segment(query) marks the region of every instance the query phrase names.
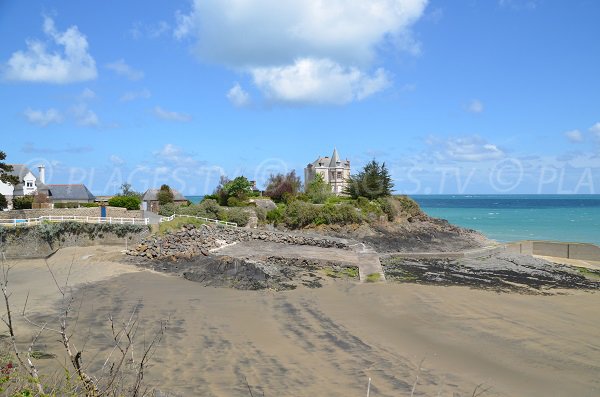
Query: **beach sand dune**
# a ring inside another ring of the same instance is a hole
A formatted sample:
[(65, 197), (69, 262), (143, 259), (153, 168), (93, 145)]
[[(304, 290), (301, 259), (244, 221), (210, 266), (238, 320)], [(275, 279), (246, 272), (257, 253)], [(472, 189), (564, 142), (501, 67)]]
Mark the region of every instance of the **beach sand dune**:
[[(600, 294), (577, 291), (549, 296), (509, 294), (455, 287), (442, 287), (392, 283), (372, 285), (336, 280), (318, 289), (301, 288), (287, 292), (247, 291), (206, 287), (181, 278), (144, 271), (117, 263), (118, 253), (107, 249), (85, 259), (78, 250), (72, 273), (74, 282), (84, 282), (76, 292), (77, 302), (82, 299), (76, 339), (81, 347), (85, 341), (84, 361), (93, 370), (99, 368), (107, 353), (110, 340), (107, 317), (111, 314), (120, 319), (126, 319), (134, 306), (139, 305), (142, 328), (137, 340), (150, 339), (160, 320), (170, 318), (166, 334), (148, 372), (147, 381), (162, 391), (178, 395), (225, 396), (250, 396), (246, 382), (256, 396), (365, 396), (368, 378), (372, 378), (371, 396), (409, 396), (417, 378), (415, 396), (470, 396), (478, 383), (491, 388), (484, 396), (596, 396), (600, 394), (600, 343), (598, 339)], [(38, 261), (21, 261), (13, 270), (12, 288), (23, 292), (33, 285), (32, 304), (44, 306), (56, 289), (52, 284), (39, 282), (47, 271)], [(62, 354), (52, 335), (44, 335), (41, 344), (49, 351)], [(74, 252), (59, 252), (52, 260), (69, 264)], [(44, 367), (52, 367), (52, 360), (45, 360)]]

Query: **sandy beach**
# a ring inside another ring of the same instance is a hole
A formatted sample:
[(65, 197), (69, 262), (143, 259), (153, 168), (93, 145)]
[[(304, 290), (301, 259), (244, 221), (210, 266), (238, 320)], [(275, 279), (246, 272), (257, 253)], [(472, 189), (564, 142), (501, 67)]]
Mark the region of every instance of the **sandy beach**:
[[(92, 370), (99, 368), (110, 348), (108, 315), (126, 319), (134, 306), (139, 305), (143, 332), (137, 337), (150, 339), (161, 320), (169, 319), (168, 327), (146, 379), (151, 386), (171, 395), (250, 396), (248, 385), (256, 396), (366, 396), (368, 377), (372, 378), (371, 396), (410, 396), (417, 377), (414, 396), (471, 396), (478, 384), (488, 390), (483, 396), (596, 396), (600, 394), (600, 343), (597, 338), (600, 327), (600, 294), (582, 291), (566, 291), (548, 296), (493, 292), (460, 287), (446, 287), (396, 283), (364, 284), (341, 280), (329, 280), (322, 289), (301, 288), (291, 291), (245, 291), (201, 286), (197, 283), (119, 263), (120, 250), (110, 247), (62, 249), (48, 261), (60, 283), (64, 283), (67, 275), (81, 305), (75, 338), (79, 347), (85, 344), (84, 363)], [(41, 313), (59, 307), (57, 288), (42, 260), (12, 261), (10, 284), (13, 304), (20, 309), (29, 290), (28, 312)], [(57, 362), (65, 362), (54, 335), (45, 332), (39, 344), (44, 350), (59, 354), (56, 359), (38, 361), (43, 369), (58, 368)], [(26, 342), (30, 334), (20, 320), (21, 341)]]

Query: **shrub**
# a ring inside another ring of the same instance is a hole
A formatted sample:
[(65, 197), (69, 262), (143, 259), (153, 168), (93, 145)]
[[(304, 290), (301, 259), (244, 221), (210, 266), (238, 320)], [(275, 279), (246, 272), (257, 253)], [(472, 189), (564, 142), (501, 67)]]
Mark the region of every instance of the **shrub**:
[(54, 204), (54, 208), (62, 209), (65, 208), (79, 208), (79, 203), (75, 202), (60, 202)]
[(31, 195), (24, 195), (26, 196), (22, 196), (14, 197), (12, 201), (13, 201), (13, 208), (18, 210), (19, 209), (31, 209), (34, 197)]
[(393, 199), (389, 198), (381, 198), (377, 199), (377, 203), (378, 202), (380, 206), (382, 211), (386, 214), (388, 221), (394, 221), (394, 220), (398, 213), (397, 209), (395, 207), (391, 201)]
[(236, 223), (237, 225), (242, 227), (247, 225), (250, 217), (248, 212), (240, 208), (234, 208), (227, 209), (226, 216), (227, 214), (227, 221), (230, 222)]
[(287, 174), (270, 175), (265, 192), (265, 196), (268, 196), (276, 202), (290, 202), (289, 197), (294, 196), (301, 190), (301, 179), (296, 175), (294, 170), (293, 170)]
[(416, 217), (424, 215), (418, 204), (414, 200), (407, 196), (398, 196), (394, 198), (400, 205), (401, 211), (406, 214), (410, 217)]
[(257, 218), (259, 222), (263, 223), (266, 221), (267, 217), (267, 211), (265, 208), (259, 207), (255, 207), (254, 210)]
[(6, 209), (8, 206), (8, 202), (3, 194), (0, 194), (0, 211)]
[(80, 203), (80, 207), (90, 208), (99, 207), (100, 205), (99, 203), (91, 202), (89, 203)]
[(159, 215), (164, 216), (170, 216), (177, 212), (179, 210), (179, 206), (173, 203), (165, 203), (167, 204), (160, 205), (159, 211)]
[(277, 225), (283, 221), (284, 217), (284, 212), (282, 208), (278, 207), (268, 211), (266, 214), (266, 220), (270, 223), (274, 223), (272, 224)]
[(234, 196), (227, 198), (227, 206), (230, 207), (241, 207), (245, 206), (245, 202), (241, 200)]
[(208, 218), (215, 219), (220, 219), (221, 214), (222, 210), (217, 201), (213, 199), (207, 199), (200, 203), (199, 206), (206, 215), (204, 215)]
[(127, 196), (119, 195), (111, 198), (108, 202), (109, 206), (125, 208), (129, 210), (140, 210), (141, 201), (138, 197), (134, 196)]
[(326, 202), (333, 194), (331, 190), (331, 185), (324, 181), (322, 174), (316, 173), (313, 179), (306, 188), (306, 195), (312, 203), (318, 204), (322, 204)]

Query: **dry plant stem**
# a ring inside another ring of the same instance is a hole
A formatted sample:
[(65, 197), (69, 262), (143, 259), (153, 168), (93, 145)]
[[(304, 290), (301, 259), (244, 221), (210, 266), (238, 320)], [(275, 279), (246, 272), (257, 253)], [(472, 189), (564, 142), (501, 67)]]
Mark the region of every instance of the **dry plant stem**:
[(417, 372), (415, 381), (414, 381), (410, 396), (413, 397), (418, 383), (419, 377), (422, 367), (423, 361), (424, 363), (425, 358), (424, 358), (420, 361), (419, 366)]
[(31, 360), (32, 347), (35, 342), (43, 330), (43, 327), (36, 335), (30, 345), (27, 356), (27, 366), (25, 363), (21, 355), (21, 353), (16, 343), (16, 338), (15, 336), (11, 310), (9, 300), (10, 295), (8, 292), (8, 275), (10, 268), (6, 263), (6, 259), (4, 253), (2, 253), (2, 275), (1, 286), (7, 313), (7, 319), (2, 318), (3, 322), (7, 325), (14, 353), (21, 367), (27, 369), (27, 371), (33, 380), (39, 393), (43, 395), (44, 389), (40, 382), (37, 369)]

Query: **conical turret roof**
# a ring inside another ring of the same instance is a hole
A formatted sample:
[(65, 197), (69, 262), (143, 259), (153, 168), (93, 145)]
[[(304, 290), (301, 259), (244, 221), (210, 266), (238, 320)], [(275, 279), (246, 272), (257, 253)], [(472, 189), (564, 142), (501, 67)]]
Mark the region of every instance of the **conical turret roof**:
[(334, 148), (334, 149), (329, 166), (331, 168), (336, 167), (339, 162), (340, 162), (338, 153), (336, 148)]

